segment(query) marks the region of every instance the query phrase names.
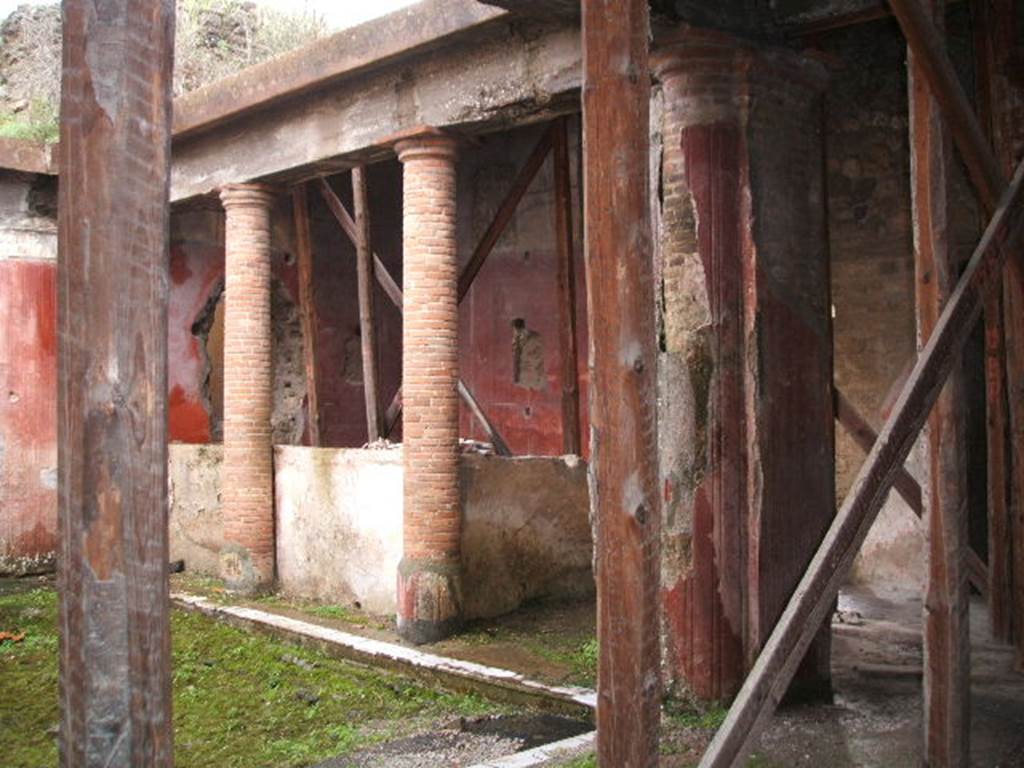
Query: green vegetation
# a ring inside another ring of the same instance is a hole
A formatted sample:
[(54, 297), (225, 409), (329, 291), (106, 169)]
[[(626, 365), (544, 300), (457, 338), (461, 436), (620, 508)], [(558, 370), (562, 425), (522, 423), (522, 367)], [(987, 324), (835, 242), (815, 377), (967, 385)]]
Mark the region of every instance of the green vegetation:
[(227, 593), (220, 579), (186, 573), (172, 577), (172, 591), (181, 591), (193, 595), (201, 596), (222, 605), (240, 605), (301, 612), (310, 616), (344, 623), (352, 627), (372, 628), (385, 630), (393, 628), (393, 621), (386, 617), (377, 616), (352, 608), (337, 604), (328, 604), (271, 594), (246, 599)]
[(598, 768), (596, 756), (592, 755), (588, 755), (583, 757), (577, 758), (564, 765), (564, 768)]
[[(176, 765), (184, 768), (301, 766), (425, 728), (440, 719), (456, 715), (471, 716), (495, 711), (495, 707), (479, 697), (452, 694), (430, 689), (401, 676), (351, 664), (300, 647), (245, 632), (196, 614), (174, 610), (172, 617)], [(30, 768), (56, 764), (57, 670), (56, 594), (49, 588), (0, 596), (0, 632), (26, 633), (21, 642), (0, 641), (0, 753), (7, 768)]]
[(676, 709), (666, 705), (666, 714), (671, 721), (677, 725), (687, 728), (705, 730), (714, 732), (721, 726), (728, 714), (728, 709), (724, 707), (714, 706), (704, 709)]
[[(577, 626), (561, 626), (537, 625), (530, 619), (532, 612), (545, 612), (549, 615), (558, 611), (544, 604), (522, 607), (511, 623), (501, 619), (476, 622), (452, 641), (452, 648), (445, 650), (458, 656), (458, 646), (509, 646), (517, 649), (562, 670), (561, 679), (550, 681), (592, 688), (596, 686), (598, 661), (598, 645), (592, 626), (584, 630)], [(538, 676), (546, 676), (538, 670)]]
[(29, 108), (18, 113), (6, 113), (0, 112), (0, 137), (48, 143), (57, 143), (59, 136), (59, 128), (58, 111), (55, 105), (43, 100), (37, 100), (32, 103)]

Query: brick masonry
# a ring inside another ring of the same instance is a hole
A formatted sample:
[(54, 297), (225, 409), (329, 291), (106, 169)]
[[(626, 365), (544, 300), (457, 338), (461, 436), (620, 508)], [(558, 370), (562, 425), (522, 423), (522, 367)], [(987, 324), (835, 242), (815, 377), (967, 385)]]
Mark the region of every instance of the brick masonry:
[(270, 212), (274, 199), (273, 190), (260, 184), (226, 186), (220, 193), (225, 210), (226, 305), (224, 351), (224, 451), (223, 484), (225, 546), (221, 554), (221, 574), (229, 588), (249, 593), (271, 586), (274, 578), (275, 556), (271, 422), (272, 397)]
[(458, 475), (459, 404), (456, 385), (458, 377), (458, 270), (456, 228), (456, 142), (451, 136), (429, 130), (396, 143), (396, 151), (403, 166), (403, 261), (404, 321), (403, 325), (404, 485), (403, 560), (399, 569), (398, 628), (403, 636), (418, 643), (441, 638), (455, 628), (461, 616), (460, 534), (461, 522)]

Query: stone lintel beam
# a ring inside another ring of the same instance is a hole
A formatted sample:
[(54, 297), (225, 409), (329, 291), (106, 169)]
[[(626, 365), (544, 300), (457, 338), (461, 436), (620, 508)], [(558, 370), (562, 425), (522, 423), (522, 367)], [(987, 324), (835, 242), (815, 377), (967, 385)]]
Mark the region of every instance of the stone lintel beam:
[[(479, 4), (484, 13), (499, 15), (460, 34), (435, 39), (400, 56), (381, 60), (359, 71), (359, 77), (328, 78), (298, 98), (283, 98), (260, 103), (229, 121), (213, 122), (203, 131), (186, 131), (176, 136), (173, 149), (171, 199), (180, 201), (207, 194), (230, 182), (253, 180), (284, 184), (344, 171), (355, 165), (394, 157), (384, 139), (425, 123), (469, 135), (531, 123), (579, 111), (580, 43), (578, 26), (571, 22), (537, 22), (524, 19), (511, 26), (505, 13)], [(203, 99), (214, 101), (213, 93), (205, 89)]]

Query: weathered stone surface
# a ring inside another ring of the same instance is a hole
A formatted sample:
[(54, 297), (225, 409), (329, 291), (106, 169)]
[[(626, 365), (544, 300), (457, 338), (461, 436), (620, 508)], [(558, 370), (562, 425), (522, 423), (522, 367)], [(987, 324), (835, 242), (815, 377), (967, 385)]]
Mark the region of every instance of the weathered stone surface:
[[(387, 614), (396, 611), (396, 578), (402, 554), (402, 450), (324, 449), (279, 446), (275, 450), (278, 547), (278, 582), (281, 590), (296, 596), (358, 606), (374, 613)], [(542, 597), (571, 598), (593, 594), (586, 464), (574, 458), (508, 458), (468, 455), (461, 457), (460, 482), (464, 514), (463, 535), (462, 603), (466, 619), (507, 613), (528, 600)], [(186, 502), (180, 493), (175, 493), (175, 507)], [(194, 451), (198, 448), (181, 446), (181, 451)]]
[(213, 576), (218, 575), (219, 560), (223, 543), (223, 521), (220, 488), (223, 448), (219, 445), (198, 445), (170, 444), (169, 449), (168, 486), (170, 561), (184, 560), (187, 572)]
[[(579, 30), (573, 23), (536, 25), (524, 21), (515, 25), (498, 19), (475, 31), (470, 44), (439, 47), (443, 39), (433, 40), (429, 57), (420, 49), (383, 61), (359, 77), (325, 81), (302, 98), (245, 111), (245, 119), (213, 124), (196, 135), (182, 134), (175, 140), (171, 198), (176, 201), (210, 192), (223, 184), (245, 179), (290, 180), (350, 167), (354, 162), (387, 157), (390, 150), (380, 146), (381, 141), (416, 126), (431, 125), (440, 128), (456, 128), (471, 133), (540, 120), (551, 115), (574, 111), (580, 82)], [(195, 94), (207, 100), (214, 113), (218, 92), (208, 88)], [(180, 99), (175, 108), (180, 114), (183, 105)], [(250, 88), (262, 87), (257, 79)]]
[(530, 599), (545, 596), (574, 598), (594, 595), (591, 565), (592, 546), (586, 464), (575, 457), (549, 458), (530, 457), (508, 458), (465, 454), (461, 460), (460, 481), (464, 521), (462, 541), (465, 594), (464, 609), (468, 617), (491, 616), (510, 612)]

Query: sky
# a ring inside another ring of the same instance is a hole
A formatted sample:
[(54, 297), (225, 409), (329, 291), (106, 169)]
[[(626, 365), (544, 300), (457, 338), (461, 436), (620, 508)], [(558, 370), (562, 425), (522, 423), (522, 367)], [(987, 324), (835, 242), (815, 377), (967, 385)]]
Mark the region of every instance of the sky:
[[(354, 25), (412, 4), (418, 0), (256, 0), (260, 4), (286, 11), (300, 11), (306, 8), (321, 14), (332, 28), (338, 29)], [(28, 4), (50, 4), (27, 2), (23, 0), (0, 0), (0, 18), (4, 18), (19, 5)]]

